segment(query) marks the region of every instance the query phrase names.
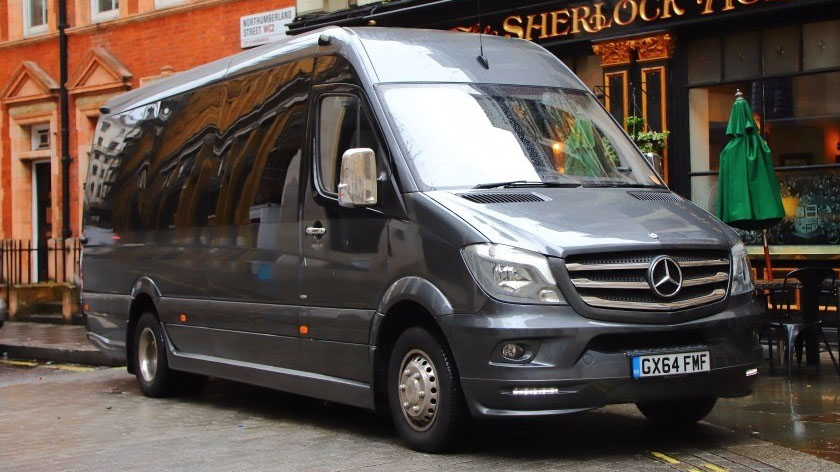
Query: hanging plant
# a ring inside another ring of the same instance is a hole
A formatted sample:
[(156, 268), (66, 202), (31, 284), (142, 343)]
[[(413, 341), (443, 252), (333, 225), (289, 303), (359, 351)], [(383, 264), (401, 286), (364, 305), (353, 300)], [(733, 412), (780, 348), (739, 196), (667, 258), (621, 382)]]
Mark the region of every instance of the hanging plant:
[(629, 135), (643, 153), (653, 153), (662, 156), (667, 146), (667, 140), (670, 133), (669, 131), (658, 132), (654, 131), (644, 131), (647, 127), (644, 118), (637, 116), (628, 116), (625, 121), (625, 127)]

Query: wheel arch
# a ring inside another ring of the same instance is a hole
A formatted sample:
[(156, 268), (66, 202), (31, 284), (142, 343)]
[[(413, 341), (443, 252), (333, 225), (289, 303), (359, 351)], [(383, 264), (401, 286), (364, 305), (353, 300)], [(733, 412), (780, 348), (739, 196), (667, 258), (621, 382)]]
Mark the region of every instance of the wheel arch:
[(161, 294), (154, 281), (147, 277), (139, 277), (132, 286), (128, 320), (126, 331), (126, 364), (128, 372), (134, 374), (135, 372), (135, 367), (132, 353), (134, 349), (134, 333), (135, 327), (141, 315), (146, 312), (152, 312), (157, 316), (158, 312), (156, 304), (156, 300), (160, 298)]
[(386, 374), (392, 346), (400, 334), (406, 329), (413, 326), (422, 326), (432, 331), (448, 343), (446, 336), (437, 319), (453, 313), (452, 305), (443, 293), (431, 282), (420, 277), (405, 277), (394, 282), (387, 290), (376, 312), (371, 328), (370, 338), (372, 362), (372, 384), (376, 410), (387, 409), (387, 391)]

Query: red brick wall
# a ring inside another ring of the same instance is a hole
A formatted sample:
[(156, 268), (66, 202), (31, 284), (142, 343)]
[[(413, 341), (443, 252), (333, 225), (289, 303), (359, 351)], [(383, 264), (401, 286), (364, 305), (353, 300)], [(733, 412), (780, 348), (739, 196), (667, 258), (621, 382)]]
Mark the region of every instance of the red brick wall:
[[(132, 88), (138, 87), (140, 78), (159, 75), (163, 66), (170, 65), (177, 71), (182, 71), (241, 51), (239, 36), (239, 16), (293, 6), (294, 0), (231, 0), (226, 2), (211, 2), (207, 5), (194, 5), (189, 8), (175, 8), (160, 17), (155, 14), (144, 17), (130, 17), (114, 22), (70, 32), (68, 44), (69, 56), (69, 72), (72, 76), (93, 46), (102, 46), (112, 53), (133, 75)], [(33, 60), (58, 82), (59, 76), (57, 35), (40, 42), (21, 45), (0, 43), (0, 88), (4, 87), (22, 60)], [(0, 212), (2, 223), (0, 230), (6, 235), (11, 234), (11, 212), (9, 159), (10, 151), (8, 123), (0, 131), (3, 156), (0, 184), (5, 194)], [(74, 236), (78, 235), (77, 214), (80, 208), (81, 184), (78, 180), (78, 169), (72, 164), (71, 173), (71, 218)], [(78, 145), (76, 141), (74, 103), (71, 96), (71, 137), (70, 150), (73, 158)], [(130, 1), (128, 5), (136, 10), (136, 1)], [(8, 24), (1, 15), (0, 24)], [(7, 0), (0, 0), (0, 4), (5, 5)], [(3, 29), (2, 36), (8, 35)]]

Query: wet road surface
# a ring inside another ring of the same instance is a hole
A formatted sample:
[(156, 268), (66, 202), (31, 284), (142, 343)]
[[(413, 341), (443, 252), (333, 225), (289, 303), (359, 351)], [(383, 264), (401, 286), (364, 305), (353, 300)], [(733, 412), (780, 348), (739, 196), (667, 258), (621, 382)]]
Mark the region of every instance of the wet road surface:
[(632, 406), (618, 406), (550, 420), (478, 423), (469, 430), (464, 446), (457, 454), (431, 455), (412, 452), (401, 445), (388, 419), (366, 411), (221, 380), (211, 380), (206, 390), (196, 398), (150, 399), (140, 395), (133, 377), (120, 368), (78, 370), (39, 366), (0, 364), (0, 470), (81, 470), (300, 470), (323, 471), (354, 470), (536, 470), (551, 469), (596, 470), (672, 470), (713, 472), (754, 470), (837, 471), (837, 465), (791, 449), (705, 423), (693, 430), (669, 435), (656, 432)]
[(795, 373), (790, 383), (780, 372), (777, 376), (764, 375), (755, 385), (753, 395), (745, 398), (721, 400), (707, 420), (750, 435), (840, 463), (840, 377), (824, 353), (820, 373)]

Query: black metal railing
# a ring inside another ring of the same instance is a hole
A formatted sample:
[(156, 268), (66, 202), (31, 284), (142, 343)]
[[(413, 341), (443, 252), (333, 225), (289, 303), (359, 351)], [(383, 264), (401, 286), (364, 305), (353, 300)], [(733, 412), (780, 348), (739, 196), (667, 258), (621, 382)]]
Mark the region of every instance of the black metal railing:
[(7, 288), (14, 285), (45, 283), (70, 283), (75, 284), (79, 274), (81, 249), (81, 242), (76, 238), (68, 239), (50, 239), (34, 245), (31, 240), (0, 240), (0, 283)]

